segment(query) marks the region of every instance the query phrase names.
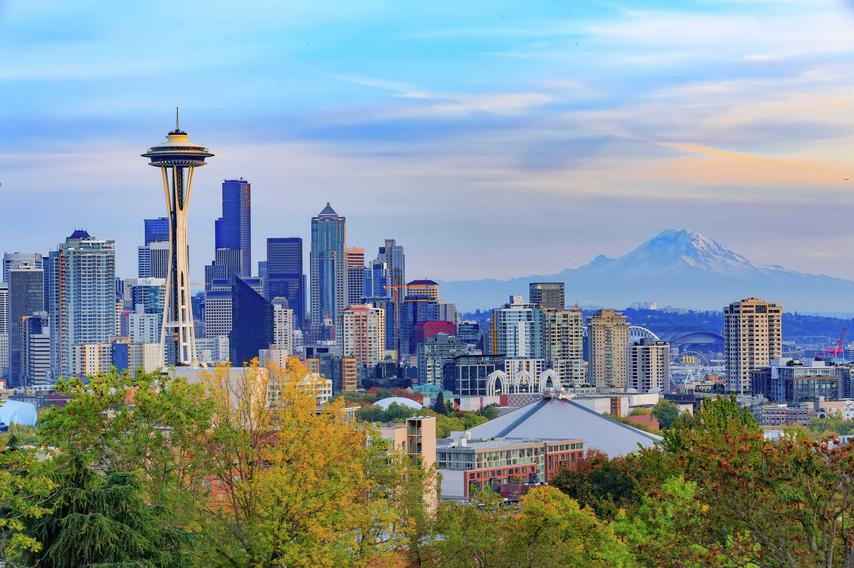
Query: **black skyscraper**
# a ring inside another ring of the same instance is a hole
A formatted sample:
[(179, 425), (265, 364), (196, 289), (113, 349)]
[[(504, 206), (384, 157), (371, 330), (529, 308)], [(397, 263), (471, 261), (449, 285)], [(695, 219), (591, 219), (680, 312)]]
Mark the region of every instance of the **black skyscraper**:
[(273, 305), (241, 278), (235, 276), (232, 280), (232, 329), (229, 335), (230, 357), (232, 365), (240, 366), (258, 356), (259, 349), (268, 349), (273, 342)]
[(267, 238), (267, 274), (264, 288), (266, 296), (269, 301), (277, 297), (283, 297), (287, 299), (289, 308), (294, 310), (294, 322), (295, 328), (301, 328), (305, 320), (305, 276), (303, 272), (303, 244), (301, 238)]

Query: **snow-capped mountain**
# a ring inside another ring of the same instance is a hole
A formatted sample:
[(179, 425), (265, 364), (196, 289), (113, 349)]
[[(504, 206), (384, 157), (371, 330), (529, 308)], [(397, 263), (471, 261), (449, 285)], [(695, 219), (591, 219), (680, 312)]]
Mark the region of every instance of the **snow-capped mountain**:
[(854, 312), (854, 282), (829, 276), (803, 273), (778, 266), (768, 266), (755, 263), (704, 235), (682, 229), (664, 231), (619, 258), (613, 259), (600, 255), (586, 265), (551, 275), (535, 275), (504, 280), (451, 281), (442, 283), (442, 296), (448, 301), (457, 303), (459, 309), (489, 308), (504, 303), (511, 294), (527, 295), (528, 282), (535, 280), (565, 281), (568, 303), (622, 307), (638, 302), (650, 302), (677, 307), (699, 309), (718, 309), (735, 300), (755, 295), (780, 303), (788, 311), (819, 312)]

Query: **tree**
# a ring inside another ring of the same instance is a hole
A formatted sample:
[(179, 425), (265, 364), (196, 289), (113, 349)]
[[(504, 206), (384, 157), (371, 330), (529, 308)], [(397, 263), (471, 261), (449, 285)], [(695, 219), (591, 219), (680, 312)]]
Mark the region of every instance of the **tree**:
[(658, 403), (655, 404), (652, 410), (652, 416), (657, 419), (661, 428), (664, 429), (668, 428), (675, 422), (679, 415), (679, 409), (677, 405), (662, 398)]
[(173, 527), (181, 527), (192, 522), (198, 503), (206, 498), (210, 454), (206, 451), (215, 406), (202, 385), (192, 385), (182, 378), (172, 379), (157, 373), (123, 374), (114, 370), (90, 377), (85, 381), (78, 379), (59, 380), (57, 391), (72, 397), (64, 406), (51, 408), (41, 417), (41, 435), (43, 444), (60, 450), (57, 458), (60, 462), (76, 455), (99, 472), (121, 471), (139, 473), (146, 500), (152, 504), (170, 509), (168, 520)]
[(388, 538), (386, 531), (397, 522), (398, 514), (394, 507), (398, 477), (386, 470), (390, 463), (380, 445), (370, 443), (370, 430), (347, 420), (342, 400), (330, 402), (318, 413), (314, 393), (314, 380), (303, 364), (293, 357), (284, 368), (259, 369), (256, 361), (236, 378), (223, 368), (214, 369), (206, 379), (216, 406), (210, 452), (214, 459), (212, 474), (213, 497), (204, 510), (203, 527), (204, 544), (198, 550), (200, 565), (211, 566), (343, 566), (379, 562), (397, 552), (398, 540)]
[(35, 552), (41, 549), (42, 544), (25, 531), (26, 524), (47, 514), (48, 510), (44, 505), (43, 500), (54, 487), (49, 475), (49, 463), (39, 459), (36, 449), (32, 447), (20, 447), (15, 435), (0, 435), (0, 566), (5, 561), (13, 561), (24, 554)]
[(630, 554), (616, 537), (610, 524), (599, 520), (590, 510), (581, 508), (577, 502), (553, 487), (536, 487), (524, 496), (519, 509), (512, 509), (502, 505), (498, 496), (489, 491), (473, 495), (471, 505), (450, 503), (443, 506), (438, 529), (441, 536), (428, 548), (432, 554), (425, 555), (425, 566), (514, 568), (522, 566), (533, 567), (569, 566), (616, 567), (632, 565)]
[(722, 546), (710, 538), (711, 532), (706, 514), (710, 506), (698, 500), (697, 485), (678, 475), (667, 480), (659, 489), (644, 495), (637, 510), (630, 514), (622, 512), (617, 516), (616, 529), (641, 566), (660, 566), (664, 568), (698, 568), (709, 566), (732, 567), (759, 567), (749, 561), (757, 553), (757, 547), (745, 530)]
[(84, 462), (83, 455), (77, 454), (65, 461), (54, 477), (55, 488), (46, 501), (48, 513), (31, 521), (27, 530), (28, 536), (41, 543), (41, 548), (29, 551), (26, 564), (58, 568), (103, 565), (181, 567), (191, 565), (188, 550), (190, 539), (189, 533), (172, 529), (162, 516), (163, 511), (146, 503), (139, 483), (135, 475), (122, 472), (112, 472), (105, 475), (95, 471)]
[(609, 459), (607, 454), (591, 448), (573, 468), (563, 470), (551, 481), (552, 485), (582, 505), (590, 507), (602, 518), (614, 518), (619, 510), (633, 505), (639, 498), (638, 490), (627, 461), (623, 458)]
[(510, 531), (505, 554), (511, 566), (549, 567), (554, 566), (619, 567), (632, 565), (632, 559), (624, 545), (616, 537), (610, 523), (599, 520), (590, 509), (582, 509), (577, 502), (553, 487), (540, 487), (532, 489), (522, 500), (520, 515), (513, 519), (519, 523)]
[(443, 415), (447, 415), (449, 412), (444, 400), (443, 392), (441, 390), (437, 396), (434, 402), (433, 406), (433, 410), (437, 413)]
[(841, 566), (847, 544), (854, 535), (851, 519), (854, 501), (854, 446), (839, 444), (832, 439), (816, 439), (804, 430), (791, 431), (778, 441), (767, 440), (752, 415), (737, 406), (734, 399), (705, 400), (697, 415), (690, 420), (680, 418), (664, 435), (663, 450), (672, 456), (686, 479), (696, 484), (698, 500), (710, 505), (705, 515), (710, 533), (718, 545), (723, 546), (744, 535), (759, 546), (753, 561), (763, 565), (790, 566)]

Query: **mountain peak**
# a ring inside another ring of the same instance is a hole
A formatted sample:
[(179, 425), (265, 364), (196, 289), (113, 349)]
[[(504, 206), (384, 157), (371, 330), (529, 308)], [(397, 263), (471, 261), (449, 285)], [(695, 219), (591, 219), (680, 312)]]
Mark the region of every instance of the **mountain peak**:
[(683, 229), (669, 229), (661, 232), (639, 246), (618, 260), (626, 269), (659, 270), (666, 268), (690, 268), (732, 274), (760, 271), (764, 268), (753, 263), (746, 258), (703, 234)]

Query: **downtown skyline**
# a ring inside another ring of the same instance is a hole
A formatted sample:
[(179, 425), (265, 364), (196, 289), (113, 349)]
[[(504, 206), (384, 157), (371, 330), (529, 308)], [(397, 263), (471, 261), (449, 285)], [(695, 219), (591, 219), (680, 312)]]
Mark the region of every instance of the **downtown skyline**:
[[(4, 250), (48, 252), (76, 227), (117, 243), (119, 275), (135, 274), (136, 247), (142, 243), (142, 219), (162, 215), (162, 193), (137, 155), (161, 138), (176, 103), (182, 105), (182, 122), (218, 155), (197, 182), (190, 216), (191, 278), (198, 285), (212, 254), (221, 180), (245, 177), (253, 186), (253, 249), (262, 251), (267, 237), (309, 237), (309, 220), (329, 201), (348, 221), (348, 244), (372, 249), (391, 236), (407, 248), (409, 274), (448, 280), (552, 273), (588, 262), (599, 253), (618, 256), (665, 227), (684, 227), (717, 237), (756, 261), (854, 279), (854, 254), (841, 244), (850, 234), (846, 217), (853, 200), (847, 167), (854, 113), (851, 103), (854, 11), (843, 2), (739, 2), (708, 4), (653, 2), (635, 10), (596, 2), (574, 3), (571, 9), (540, 4), (519, 14), (510, 3), (403, 9), (383, 2), (350, 14), (346, 7), (253, 5), (238, 14), (223, 6), (180, 36), (161, 36), (164, 14), (16, 2), (0, 3), (0, 50), (10, 62), (0, 79), (6, 105), (0, 112), (0, 205), (6, 213), (0, 234)], [(195, 45), (205, 47), (176, 62), (168, 54)], [(244, 27), (253, 33), (227, 35)]]

